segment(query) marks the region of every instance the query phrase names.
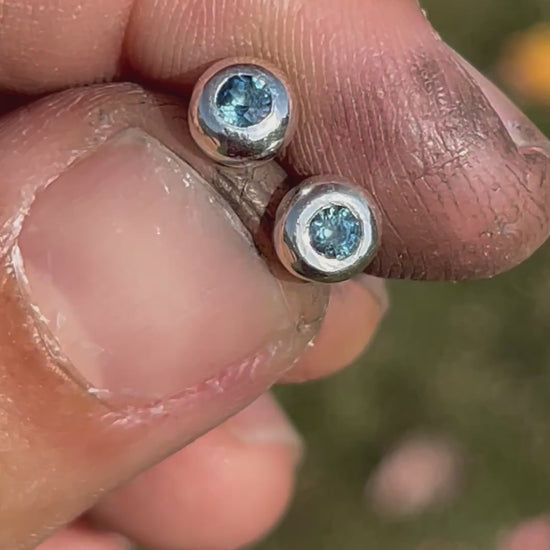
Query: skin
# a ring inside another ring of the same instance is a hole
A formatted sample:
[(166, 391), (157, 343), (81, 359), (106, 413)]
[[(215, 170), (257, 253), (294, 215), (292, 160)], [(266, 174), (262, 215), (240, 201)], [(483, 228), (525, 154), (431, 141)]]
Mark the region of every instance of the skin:
[[(278, 378), (309, 379), (340, 369), (364, 349), (384, 311), (382, 294), (368, 277), (341, 285), (329, 298), (327, 289), (291, 282), (269, 270), (251, 248), (220, 230), (219, 242), (235, 248), (221, 266), (200, 247), (190, 253), (199, 260), (201, 277), (187, 279), (177, 291), (205, 299), (194, 320), (166, 342), (167, 330), (149, 343), (165, 351), (190, 335), (196, 323), (205, 322), (214, 343), (237, 320), (258, 319), (258, 326), (231, 339), (241, 363), (217, 358), (216, 369), (210, 371), (211, 351), (194, 351), (184, 368), (191, 377), (175, 392), (152, 403), (150, 398), (90, 394), (78, 374), (86, 370), (63, 345), (64, 364), (43, 341), (51, 330), (61, 344), (89, 332), (91, 324), (70, 323), (68, 336), (42, 324), (35, 310), (59, 312), (66, 304), (44, 275), (40, 258), (41, 244), (57, 247), (56, 218), (76, 207), (60, 187), (63, 181), (91, 190), (86, 162), (124, 128), (138, 129), (186, 159), (202, 162), (184, 130), (186, 98), (203, 70), (215, 60), (231, 56), (253, 56), (271, 60), (287, 74), (296, 91), (301, 117), (296, 136), (279, 162), (295, 181), (307, 176), (333, 173), (347, 176), (370, 191), (381, 213), (382, 249), (368, 272), (385, 278), (452, 279), (492, 276), (527, 258), (548, 235), (548, 144), (536, 129), (495, 90), (440, 41), (413, 0), (288, 0), (284, 5), (266, 0), (116, 0), (75, 1), (6, 0), (1, 5), (0, 60), (2, 181), (0, 189), (2, 232), (0, 351), (0, 442), (1, 454), (0, 547), (31, 548), (87, 511), (84, 521), (50, 539), (44, 548), (63, 548), (69, 536), (88, 549), (124, 548), (125, 542), (103, 532), (112, 530), (157, 548), (234, 549), (263, 535), (282, 513), (290, 495), (300, 443), (281, 411), (265, 393)], [(118, 278), (119, 269), (99, 271), (108, 296), (100, 329), (112, 329), (116, 311), (138, 316), (131, 306), (139, 297), (140, 317), (131, 321), (173, 327), (183, 319), (154, 309), (160, 299), (172, 304), (177, 285), (166, 283), (190, 274), (172, 262), (155, 271), (146, 260), (158, 241), (143, 241), (143, 256), (133, 256), (144, 286)], [(131, 169), (145, 154), (137, 140), (119, 160), (125, 177), (138, 177)], [(161, 245), (175, 254), (179, 244), (163, 209), (158, 212), (167, 225)], [(210, 208), (199, 206), (198, 236), (211, 228)], [(215, 301), (209, 304), (202, 276), (218, 272), (224, 275), (209, 282)], [(30, 289), (21, 287), (22, 275), (13, 246), (19, 245)], [(121, 200), (120, 220), (139, 221), (127, 203)], [(273, 165), (268, 180), (275, 183), (285, 173)], [(85, 223), (77, 235), (93, 240), (94, 232)], [(131, 352), (138, 342), (122, 340), (113, 343)], [(161, 366), (149, 375), (151, 384), (167, 373)], [(112, 256), (122, 269), (131, 259), (119, 253)], [(78, 86), (114, 80), (137, 84)], [(252, 295), (259, 298), (238, 310), (243, 298)], [(118, 363), (125, 368), (132, 363), (131, 353)], [(30, 219), (41, 238), (33, 240)], [(89, 209), (97, 194), (86, 193)], [(73, 229), (86, 217), (73, 216)], [(286, 309), (271, 308), (283, 298)], [(326, 323), (319, 328), (328, 301)], [(79, 239), (66, 242), (78, 250)], [(321, 330), (313, 348), (307, 344)], [(47, 94), (35, 104), (33, 96)]]

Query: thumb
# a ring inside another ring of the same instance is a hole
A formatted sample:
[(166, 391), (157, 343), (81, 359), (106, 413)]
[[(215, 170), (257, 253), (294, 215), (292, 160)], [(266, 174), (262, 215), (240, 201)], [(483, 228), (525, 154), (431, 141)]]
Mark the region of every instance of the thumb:
[[(40, 540), (49, 529), (68, 521), (93, 504), (97, 496), (195, 438), (259, 396), (297, 359), (315, 332), (326, 303), (325, 291), (314, 285), (279, 281), (260, 257), (241, 222), (200, 173), (182, 158), (193, 159), (193, 150), (185, 128), (185, 110), (173, 100), (158, 99), (133, 86), (122, 85), (75, 90), (42, 101), (5, 119), (0, 129), (0, 149), (3, 155), (0, 189), (1, 251), (0, 393), (1, 397), (0, 438), (3, 465), (0, 475), (4, 507), (0, 513), (0, 548), (24, 548), (30, 532)], [(280, 168), (267, 166), (260, 175), (265, 180), (281, 177)]]

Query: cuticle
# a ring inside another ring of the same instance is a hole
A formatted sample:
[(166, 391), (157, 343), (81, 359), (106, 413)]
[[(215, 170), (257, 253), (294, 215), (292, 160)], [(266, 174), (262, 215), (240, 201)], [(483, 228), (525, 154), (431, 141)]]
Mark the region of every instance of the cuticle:
[[(53, 335), (48, 326), (48, 321), (42, 313), (37, 305), (33, 303), (30, 285), (25, 271), (23, 258), (19, 247), (16, 242), (12, 247), (8, 261), (14, 278), (20, 293), (25, 311), (33, 341), (36, 347), (41, 349), (43, 353), (47, 358), (49, 364), (57, 374), (70, 381), (82, 390), (89, 393), (89, 384), (78, 372), (71, 361), (63, 352), (58, 340)], [(104, 403), (108, 406), (107, 402), (100, 400)]]
[[(222, 393), (232, 386), (238, 386), (241, 380), (245, 382), (254, 377), (255, 372), (260, 366), (269, 362), (278, 354), (281, 349), (287, 347), (289, 327), (282, 330), (267, 343), (246, 357), (227, 366), (215, 375), (192, 386), (187, 387), (168, 397), (149, 398), (146, 402), (142, 396), (132, 392), (122, 393), (118, 392), (116, 396), (108, 390), (92, 390), (98, 393), (106, 393), (116, 406), (102, 416), (102, 420), (111, 426), (131, 428), (164, 417), (168, 417), (176, 410), (181, 413), (181, 407), (192, 408), (197, 400), (207, 398), (208, 394), (218, 394)], [(277, 371), (272, 374), (269, 386), (274, 382), (285, 372)], [(298, 357), (291, 361), (287, 362), (287, 371), (300, 358)]]

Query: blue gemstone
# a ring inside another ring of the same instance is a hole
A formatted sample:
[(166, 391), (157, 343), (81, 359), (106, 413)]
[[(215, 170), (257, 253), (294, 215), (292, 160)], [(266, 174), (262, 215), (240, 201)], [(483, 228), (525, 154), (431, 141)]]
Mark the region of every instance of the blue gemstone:
[(230, 78), (226, 81), (217, 94), (216, 101), (220, 116), (229, 124), (242, 128), (246, 128), (258, 124), (270, 114), (272, 106), (272, 96), (266, 83), (261, 77), (246, 75), (238, 75)]
[(330, 205), (318, 211), (311, 220), (309, 226), (309, 233), (311, 244), (316, 251), (327, 258), (334, 259), (343, 260), (350, 257), (358, 248), (360, 244), (362, 236), (362, 226), (360, 221), (356, 216), (348, 207), (340, 205)]

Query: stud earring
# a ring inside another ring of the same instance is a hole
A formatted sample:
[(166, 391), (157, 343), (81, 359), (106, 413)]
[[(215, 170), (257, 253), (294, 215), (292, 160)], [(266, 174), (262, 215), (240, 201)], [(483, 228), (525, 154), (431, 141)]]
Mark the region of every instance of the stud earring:
[[(189, 109), (189, 122), (191, 136), (204, 153), (218, 163), (230, 166), (241, 166), (270, 160), (290, 142), (296, 122), (293, 95), (285, 76), (276, 68), (262, 61), (238, 58), (221, 61), (209, 68), (198, 81), (193, 92)], [(273, 236), (275, 249), (280, 261), (290, 273), (302, 279), (327, 283), (344, 281), (363, 271), (372, 260), (379, 247), (380, 234), (373, 204), (369, 196), (360, 188), (341, 177), (311, 177), (287, 193), (277, 211)]]
[(217, 162), (226, 165), (240, 165), (269, 160), (275, 156), (291, 139), (295, 124), (295, 117), (292, 93), (284, 75), (276, 68), (263, 62), (242, 58), (221, 61), (215, 64), (206, 71), (196, 84), (191, 98), (189, 117), (191, 135), (202, 151)]
[(342, 282), (363, 271), (372, 260), (378, 249), (379, 243), (379, 232), (374, 209), (369, 197), (358, 187), (339, 177), (323, 177), (308, 178), (287, 194), (279, 205), (276, 216), (274, 235), (274, 244), (278, 257), (287, 270), (299, 278), (321, 282)]

